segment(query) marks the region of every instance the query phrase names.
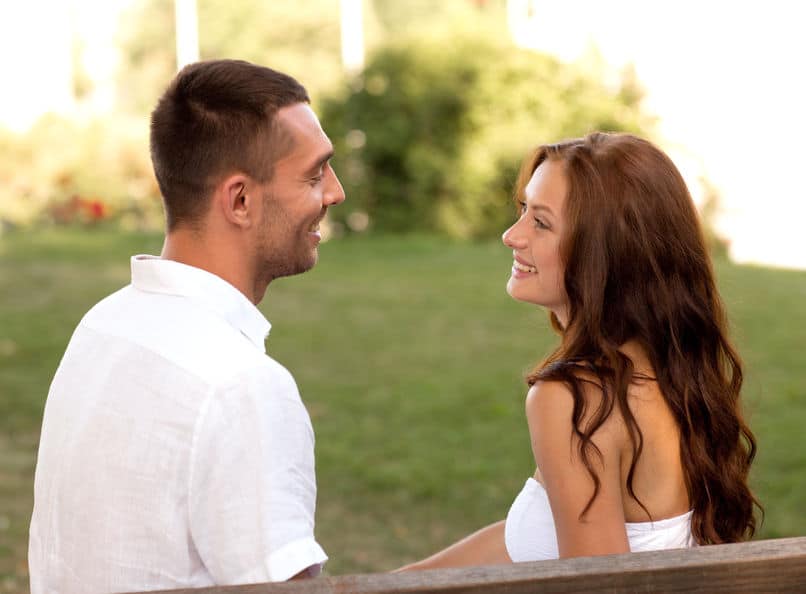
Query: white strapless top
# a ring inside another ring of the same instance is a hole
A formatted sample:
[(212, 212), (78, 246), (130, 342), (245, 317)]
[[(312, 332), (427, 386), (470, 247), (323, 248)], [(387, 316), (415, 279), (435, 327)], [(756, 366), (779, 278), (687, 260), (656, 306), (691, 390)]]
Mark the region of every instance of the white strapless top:
[[(505, 541), (507, 550), (512, 561), (519, 562), (554, 559), (559, 558), (555, 526), (547, 494), (543, 485), (530, 477), (510, 508), (505, 525)], [(691, 533), (691, 511), (682, 515), (652, 522), (632, 523), (625, 524), (631, 552), (663, 549), (684, 548), (695, 546), (695, 541)]]

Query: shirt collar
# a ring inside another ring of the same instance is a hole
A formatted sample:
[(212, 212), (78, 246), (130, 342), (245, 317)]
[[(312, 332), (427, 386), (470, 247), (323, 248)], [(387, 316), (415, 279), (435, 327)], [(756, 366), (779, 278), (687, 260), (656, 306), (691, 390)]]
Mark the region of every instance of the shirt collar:
[(131, 259), (132, 286), (143, 291), (188, 297), (200, 303), (207, 309), (220, 316), (246, 336), (252, 342), (265, 353), (265, 340), (271, 328), (271, 324), (251, 301), (242, 293), (232, 285), (218, 276), (204, 270), (178, 262), (147, 255), (135, 255)]

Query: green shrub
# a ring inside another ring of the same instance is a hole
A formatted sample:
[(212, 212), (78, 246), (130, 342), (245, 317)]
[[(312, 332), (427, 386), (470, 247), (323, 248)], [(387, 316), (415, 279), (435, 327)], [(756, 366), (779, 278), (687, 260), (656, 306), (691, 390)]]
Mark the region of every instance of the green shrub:
[(0, 131), (0, 149), (5, 157), (0, 162), (0, 221), (12, 226), (55, 223), (64, 224), (96, 224), (106, 221), (113, 221), (129, 228), (159, 228), (162, 224), (162, 210), (159, 191), (152, 172), (148, 149), (147, 122), (111, 116), (82, 121), (50, 115), (41, 118), (25, 135)]
[(513, 213), (507, 205), (521, 159), (536, 145), (597, 130), (626, 131), (647, 134), (651, 121), (641, 112), (641, 93), (633, 79), (623, 79), (615, 87), (606, 85), (598, 74), (582, 67), (564, 64), (547, 55), (521, 50), (501, 41), (470, 36), (449, 39), (422, 38), (400, 41), (378, 51), (371, 57), (362, 77), (347, 84), (339, 94), (323, 100), (322, 123), (338, 148), (335, 165), (348, 194), (348, 202), (333, 215), (347, 221), (351, 211), (366, 211), (375, 229), (397, 231), (428, 230), (466, 239), (499, 234)]

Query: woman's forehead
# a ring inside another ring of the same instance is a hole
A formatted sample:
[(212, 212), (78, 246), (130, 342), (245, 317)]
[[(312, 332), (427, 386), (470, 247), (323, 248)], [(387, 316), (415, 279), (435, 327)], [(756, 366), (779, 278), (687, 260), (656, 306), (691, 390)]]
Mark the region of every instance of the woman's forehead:
[(564, 165), (561, 161), (546, 159), (534, 171), (524, 191), (526, 201), (532, 206), (542, 205), (555, 212), (561, 212), (564, 204), (568, 189), (568, 183)]

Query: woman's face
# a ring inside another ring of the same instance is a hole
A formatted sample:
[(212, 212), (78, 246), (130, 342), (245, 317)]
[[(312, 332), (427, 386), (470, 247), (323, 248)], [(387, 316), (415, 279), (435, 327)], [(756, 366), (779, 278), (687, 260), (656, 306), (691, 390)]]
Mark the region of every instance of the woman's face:
[(564, 327), (567, 321), (567, 298), (564, 287), (564, 267), (561, 261), (559, 247), (565, 225), (564, 208), (569, 189), (562, 161), (545, 160), (537, 167), (525, 189), (519, 218), (503, 235), (503, 243), (513, 250), (514, 261), (506, 291), (515, 299), (544, 306), (554, 313)]

